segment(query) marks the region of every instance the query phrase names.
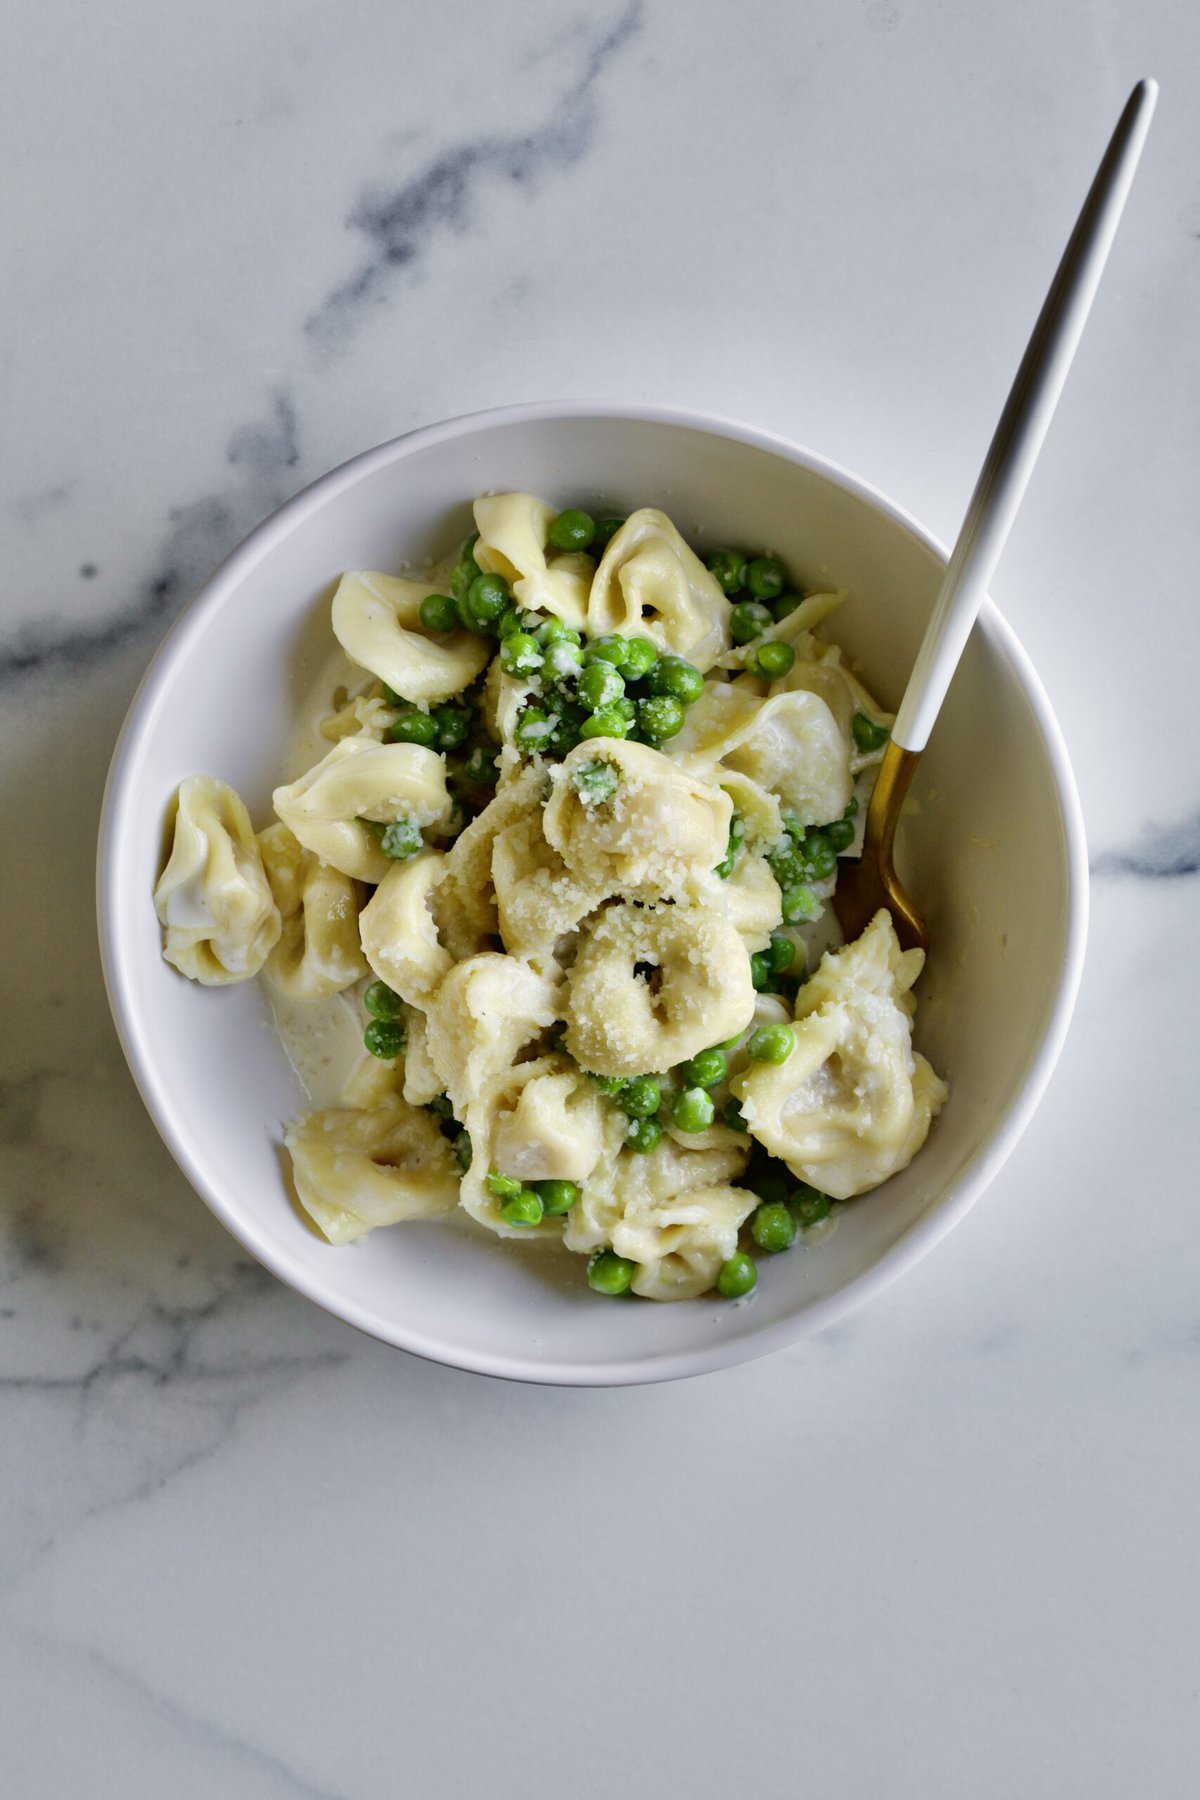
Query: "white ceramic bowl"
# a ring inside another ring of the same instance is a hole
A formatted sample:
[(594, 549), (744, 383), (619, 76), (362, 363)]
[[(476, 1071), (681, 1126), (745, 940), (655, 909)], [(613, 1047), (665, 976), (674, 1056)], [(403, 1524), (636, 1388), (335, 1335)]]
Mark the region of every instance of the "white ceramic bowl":
[(986, 604), (917, 777), (900, 862), (929, 921), (933, 949), (919, 989), (918, 1042), (951, 1085), (951, 1098), (911, 1168), (848, 1209), (825, 1245), (762, 1261), (756, 1294), (737, 1305), (711, 1298), (669, 1305), (606, 1302), (586, 1289), (581, 1258), (446, 1223), (404, 1224), (338, 1250), (319, 1242), (288, 1200), (280, 1126), (303, 1102), (269, 1022), (259, 984), (208, 990), (181, 979), (163, 960), (151, 893), (162, 855), (164, 809), (181, 778), (201, 770), (230, 781), (262, 824), (298, 698), (329, 640), (329, 586), (346, 567), (401, 568), (445, 551), (470, 529), (470, 498), (485, 490), (522, 489), (604, 513), (657, 504), (701, 547), (731, 541), (772, 547), (808, 585), (847, 586), (853, 597), (831, 625), (885, 703), (897, 704), (945, 563), (944, 549), (884, 497), (812, 453), (734, 423), (663, 409), (567, 403), (507, 409), (426, 428), (366, 453), (317, 481), (256, 530), (215, 574), (160, 648), (132, 705), (112, 762), (100, 837), (98, 905), (106, 982), (123, 1047), (148, 1109), (182, 1170), (229, 1230), (270, 1270), (325, 1308), (380, 1339), (431, 1358), (493, 1375), (569, 1384), (627, 1383), (698, 1373), (766, 1352), (832, 1321), (917, 1260), (964, 1214), (1008, 1156), (1041, 1096), (1062, 1043), (1080, 976), (1087, 912), (1086, 856), (1076, 789), (1058, 728), (1029, 660), (994, 607)]

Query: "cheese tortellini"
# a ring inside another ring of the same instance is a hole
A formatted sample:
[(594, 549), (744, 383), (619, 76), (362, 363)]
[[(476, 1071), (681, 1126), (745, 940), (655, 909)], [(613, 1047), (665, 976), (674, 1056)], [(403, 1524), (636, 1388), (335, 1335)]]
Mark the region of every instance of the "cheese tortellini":
[(828, 953), (795, 1002), (795, 1048), (783, 1064), (754, 1064), (732, 1084), (754, 1136), (798, 1177), (836, 1199), (846, 1199), (876, 1186), (909, 1164), (946, 1096), (946, 1086), (911, 1044), (912, 988), (925, 959), (920, 949), (901, 952), (890, 916), (881, 910), (858, 940), (840, 951)]
[(371, 883), (381, 883), (392, 865), (373, 826), (385, 826), (406, 817), (422, 827), (444, 821), (451, 811), (444, 760), (431, 749), (412, 743), (381, 743), (368, 736), (348, 736), (339, 740), (322, 760), (296, 782), (276, 789), (272, 798), (276, 813), (305, 847), (345, 875)]
[(164, 957), (185, 975), (205, 985), (223, 985), (252, 977), (263, 965), (280, 936), (281, 922), (245, 805), (233, 789), (211, 776), (197, 775), (182, 782), (176, 798), (171, 854), (154, 891), (155, 905), (164, 934)]
[(947, 1089), (911, 1042), (920, 953), (902, 952), (882, 912), (857, 942), (815, 954), (835, 939), (825, 910), (891, 720), (818, 630), (845, 596), (786, 592), (772, 612), (762, 603), (788, 580), (778, 559), (714, 551), (706, 564), (665, 514), (651, 506), (605, 521), (515, 490), (476, 499), (474, 536), (424, 579), (356, 570), (341, 577), (330, 605), (339, 672), (326, 671), (285, 766), (304, 772), (274, 789), (274, 820), (256, 835), (235, 792), (210, 775), (187, 779), (175, 796), (172, 847), (154, 893), (167, 961), (196, 981), (217, 985), (265, 973), (276, 1023), (312, 1097), (284, 1134), (302, 1214), (334, 1246), (388, 1225), (460, 1212), (470, 1227), (586, 1256), (591, 1287), (663, 1302), (748, 1294), (755, 1282), (751, 1245), (768, 1254), (829, 1232), (839, 1203), (879, 1185), (917, 1154)]

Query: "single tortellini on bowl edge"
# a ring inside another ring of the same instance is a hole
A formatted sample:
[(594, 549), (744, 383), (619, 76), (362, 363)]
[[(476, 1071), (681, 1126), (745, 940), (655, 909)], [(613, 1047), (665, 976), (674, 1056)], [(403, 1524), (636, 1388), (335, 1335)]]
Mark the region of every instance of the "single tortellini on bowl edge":
[(754, 1138), (802, 1179), (839, 1201), (867, 1191), (907, 1166), (921, 1145), (949, 1090), (922, 1055), (912, 1050), (913, 985), (925, 960), (919, 948), (901, 952), (890, 915), (881, 909), (858, 940), (826, 955), (795, 1001), (794, 1050), (783, 1064), (751, 1064), (730, 1083)]
[(449, 1144), (431, 1115), (393, 1094), (369, 1109), (339, 1108), (305, 1114), (286, 1129), (284, 1142), (291, 1155), (296, 1192), (306, 1213), (332, 1244), (345, 1244), (380, 1226), (448, 1214), (458, 1202), (459, 1170)]
[(548, 551), (548, 530), (556, 515), (553, 508), (529, 493), (514, 492), (480, 497), (474, 504), (474, 516), (479, 535), (471, 553), (482, 571), (500, 574), (511, 586), (518, 604), (525, 609), (553, 614), (573, 629), (583, 631), (587, 624), (587, 602), (596, 563), (588, 554)]
[(368, 966), (359, 942), (359, 909), (362, 898), (361, 886), (305, 849), (284, 824), (277, 823), (258, 834), (257, 841), (270, 888), (281, 918), (281, 933), (265, 964), (267, 981), (294, 1000), (316, 1000), (347, 989), (366, 974)]
[(592, 636), (614, 633), (647, 636), (661, 652), (678, 654), (705, 672), (730, 645), (731, 604), (717, 580), (688, 546), (670, 519), (658, 509), (644, 508), (633, 512), (607, 544), (591, 586), (587, 615), (587, 633)]
[(706, 907), (678, 905), (651, 908), (620, 901), (604, 909), (581, 930), (577, 956), (566, 978), (566, 1047), (584, 1069), (606, 1076), (630, 1078), (646, 1071), (671, 1068), (713, 1044), (741, 1032), (753, 1012), (755, 999), (749, 956), (734, 924)]
[(464, 1111), (473, 1153), (471, 1168), (462, 1176), (461, 1203), (469, 1215), (501, 1236), (560, 1236), (564, 1220), (552, 1216), (536, 1227), (509, 1227), (500, 1216), (498, 1200), (487, 1186), (486, 1176), (492, 1169), (527, 1183), (539, 1180), (568, 1180), (585, 1185), (601, 1161), (613, 1124), (607, 1107), (594, 1086), (568, 1058), (555, 1053), (514, 1066), (494, 1076)]
[(204, 985), (223, 985), (251, 978), (263, 965), (281, 935), (281, 921), (245, 804), (231, 787), (213, 776), (197, 775), (184, 779), (175, 798), (171, 854), (154, 890), (154, 902), (164, 936), (163, 956), (185, 975)]
[(444, 758), (433, 750), (407, 743), (379, 743), (370, 738), (354, 736), (339, 740), (321, 761), (294, 782), (274, 790), (274, 810), (301, 843), (323, 861), (351, 877), (378, 885), (395, 865), (384, 853), (370, 824), (385, 824), (408, 818), (422, 828), (444, 823), (451, 813)]
[[(726, 853), (733, 802), (720, 787), (680, 767), (653, 747), (626, 740), (595, 738), (578, 745), (551, 772), (552, 791), (544, 815), (544, 836), (575, 875), (611, 893), (654, 901), (680, 892), (693, 874), (710, 872)], [(606, 767), (617, 780), (595, 799), (588, 778), (598, 764)]]
[(436, 586), (376, 572), (356, 571), (342, 576), (332, 602), (332, 624), (335, 635), (350, 659), (410, 701), (427, 706), (444, 701), (465, 689), (486, 666), (492, 648), (486, 639), (464, 630), (430, 636), (420, 620), (420, 604), (425, 598), (444, 591)]

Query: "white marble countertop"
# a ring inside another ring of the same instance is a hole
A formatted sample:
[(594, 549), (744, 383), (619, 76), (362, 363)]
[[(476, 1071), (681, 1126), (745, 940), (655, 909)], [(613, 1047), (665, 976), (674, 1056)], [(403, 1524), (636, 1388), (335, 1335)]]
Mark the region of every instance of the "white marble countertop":
[[(0, 64), (5, 151), (0, 676), (4, 1023), (0, 1055), (0, 1708), (4, 1793), (14, 1800), (599, 1796), (1191, 1796), (1200, 1754), (1197, 1535), (1200, 1250), (1194, 1174), (1200, 791), (1197, 421), (1200, 416), (1200, 18), (1184, 4), (949, 7), (940, 0), (862, 0), (413, 6), (304, 0), (92, 7), (42, 0)], [(109, 749), (133, 687), (164, 628), (217, 559), (282, 498), (354, 451), (425, 421), (513, 399), (590, 394), (672, 401), (738, 415), (816, 446), (879, 484), (949, 538), (1046, 283), (1120, 102), (1143, 73), (1163, 80), (1161, 109), (1109, 275), (995, 591), (1045, 679), (1075, 757), (1095, 860), (1094, 925), (1081, 1004), (1061, 1067), (1031, 1131), (980, 1207), (925, 1264), (847, 1324), (762, 1363), (660, 1389), (588, 1393), (513, 1387), (425, 1365), (360, 1338), (252, 1267), (178, 1175), (139, 1105), (111, 1028), (96, 959), (91, 897), (94, 826)]]

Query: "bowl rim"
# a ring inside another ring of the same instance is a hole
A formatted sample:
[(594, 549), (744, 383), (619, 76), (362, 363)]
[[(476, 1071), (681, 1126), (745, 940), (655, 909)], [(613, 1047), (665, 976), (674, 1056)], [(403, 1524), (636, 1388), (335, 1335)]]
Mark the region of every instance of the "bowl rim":
[(191, 1185), (237, 1242), (292, 1289), (370, 1337), (442, 1365), (537, 1385), (592, 1387), (636, 1385), (698, 1375), (764, 1356), (825, 1328), (875, 1296), (917, 1263), (964, 1217), (1007, 1161), (1042, 1098), (1063, 1046), (1081, 982), (1089, 912), (1089, 870), (1082, 809), (1064, 738), (1040, 678), (1015, 633), (990, 598), (984, 600), (977, 624), (1008, 660), (1042, 734), (1061, 811), (1065, 844), (1067, 915), (1060, 982), (1050, 1017), (1004, 1119), (933, 1211), (916, 1222), (872, 1265), (838, 1291), (759, 1332), (621, 1363), (545, 1364), (528, 1357), (465, 1351), (381, 1319), (367, 1308), (336, 1294), (283, 1247), (264, 1239), (191, 1160), (174, 1127), (173, 1117), (142, 1040), (115, 891), (119, 847), (130, 827), (134, 782), (163, 682), (228, 594), (307, 516), (365, 477), (420, 450), (486, 429), (522, 424), (603, 419), (665, 425), (715, 436), (768, 452), (838, 485), (878, 510), (944, 564), (948, 549), (906, 510), (879, 489), (821, 453), (736, 419), (691, 408), (606, 400), (559, 400), (494, 407), (418, 427), (357, 454), (311, 482), (254, 528), (213, 571), (165, 635), (137, 687), (114, 746), (102, 801), (97, 844), (96, 904), (102, 974), (118, 1037), (136, 1087), (161, 1138)]

